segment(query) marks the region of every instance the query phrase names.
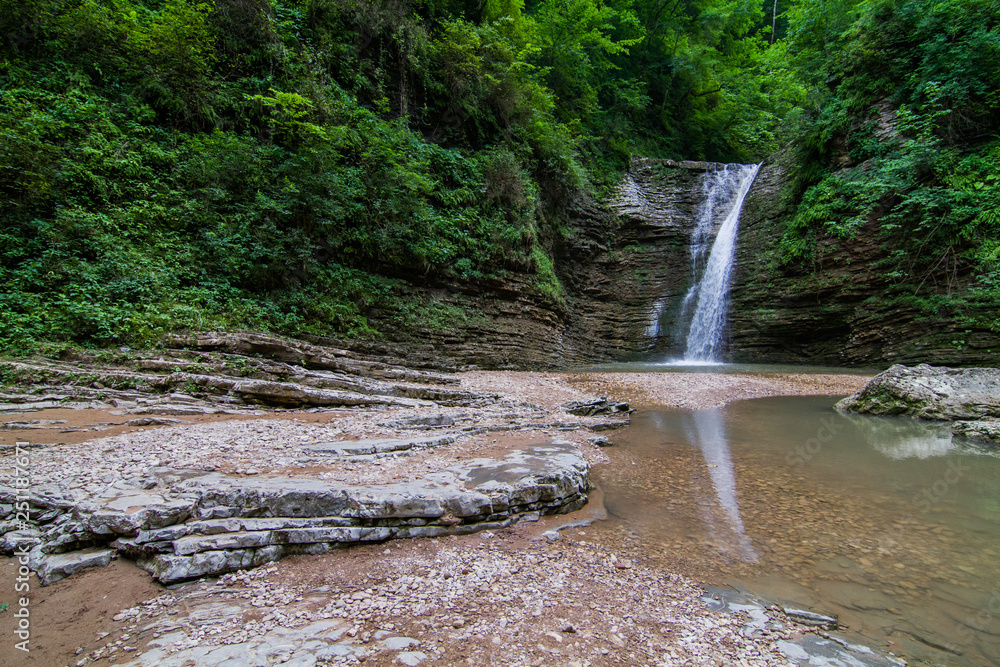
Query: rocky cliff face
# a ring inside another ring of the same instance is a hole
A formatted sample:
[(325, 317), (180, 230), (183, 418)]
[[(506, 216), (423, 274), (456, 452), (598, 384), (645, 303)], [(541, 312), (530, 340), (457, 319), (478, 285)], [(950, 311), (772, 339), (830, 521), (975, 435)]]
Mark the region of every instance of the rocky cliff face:
[(691, 284), (690, 245), (694, 219), (702, 199), (706, 171), (724, 168), (724, 164), (662, 160), (637, 159), (614, 197), (602, 207), (579, 213), (574, 221), (574, 231), (558, 259), (563, 271), (562, 279), (567, 290), (572, 318), (568, 321), (567, 335), (576, 348), (599, 359), (618, 359), (648, 353), (677, 353), (684, 345), (674, 335), (681, 303)]
[[(782, 152), (763, 164), (745, 205), (741, 220), (731, 298), (730, 327), (732, 358), (738, 361), (783, 362), (852, 366), (885, 366), (895, 363), (928, 363), (962, 366), (996, 364), (994, 352), (1000, 352), (1000, 334), (973, 325), (956, 313), (927, 313), (894, 297), (897, 288), (878, 266), (891, 250), (882, 240), (876, 240), (875, 228), (861, 230), (856, 239), (819, 238), (813, 266), (781, 265), (778, 247), (789, 217), (794, 214), (794, 200), (790, 191), (790, 156)], [(928, 283), (924, 291), (932, 295), (936, 290)]]
[[(414, 287), (414, 295), (474, 316), (433, 328), (403, 327), (375, 342), (316, 341), (383, 358), (388, 356), (411, 365), (442, 368), (489, 368), (532, 369), (563, 368), (651, 354), (676, 355), (684, 350), (675, 333), (682, 300), (691, 284), (689, 247), (698, 207), (703, 199), (706, 172), (723, 168), (723, 164), (636, 159), (616, 193), (604, 203), (579, 203), (567, 213), (564, 236), (554, 244), (555, 267), (565, 291), (563, 303), (541, 295), (532, 276), (517, 273), (487, 282)], [(781, 265), (779, 244), (795, 204), (790, 188), (790, 155), (781, 152), (763, 164), (746, 201), (740, 223), (730, 307), (729, 356), (734, 361), (877, 367), (898, 363), (931, 363), (958, 366), (995, 364), (994, 352), (1000, 351), (1000, 334), (973, 326), (957, 314), (923, 312), (893, 297), (895, 287), (877, 264), (890, 250), (867, 229), (851, 241), (821, 237), (813, 265)], [(650, 331), (658, 313), (659, 337)]]
[[(379, 341), (335, 343), (359, 353), (393, 357), (411, 365), (434, 367), (471, 367), (528, 369), (558, 368), (626, 358), (655, 351), (669, 351), (676, 343), (670, 335), (673, 319), (690, 282), (689, 244), (693, 217), (701, 199), (705, 172), (724, 166), (712, 163), (637, 159), (616, 194), (606, 203), (580, 202), (568, 214), (565, 236), (555, 244), (554, 255), (557, 273), (565, 291), (564, 304), (542, 297), (528, 275), (511, 274), (503, 280), (414, 288), (415, 292), (448, 308), (457, 308), (475, 315), (454, 326), (390, 332)], [(654, 309), (662, 313), (663, 336), (654, 339), (648, 332)]]

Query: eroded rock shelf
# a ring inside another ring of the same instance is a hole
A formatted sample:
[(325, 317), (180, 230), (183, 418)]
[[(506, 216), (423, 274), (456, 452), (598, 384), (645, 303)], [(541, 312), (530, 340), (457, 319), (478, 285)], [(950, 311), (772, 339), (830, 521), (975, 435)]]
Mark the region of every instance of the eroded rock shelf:
[[(254, 567), (290, 554), (318, 554), (349, 544), (413, 537), (434, 537), (507, 527), (523, 517), (580, 509), (587, 501), (589, 465), (574, 445), (559, 439), (513, 451), (501, 460), (478, 459), (407, 482), (373, 485), (345, 485), (303, 476), (240, 476), (201, 471), (154, 468), (139, 488), (122, 485), (92, 497), (66, 491), (72, 480), (35, 489), (32, 510), (47, 520), (42, 528), (6, 532), (3, 543), (4, 551), (13, 552), (22, 541), (34, 542), (29, 562), (44, 583), (50, 583), (86, 566), (106, 564), (114, 553), (132, 558), (163, 584)], [(0, 502), (12, 506), (17, 491), (0, 487)], [(59, 553), (82, 546), (91, 548), (74, 555)]]
[[(349, 544), (404, 538), (456, 535), (506, 527), (524, 518), (577, 510), (586, 503), (590, 486), (588, 461), (574, 441), (545, 434), (556, 432), (599, 431), (628, 424), (629, 406), (603, 398), (584, 399), (555, 410), (485, 392), (463, 390), (454, 376), (361, 359), (341, 350), (265, 336), (212, 334), (173, 341), (179, 347), (156, 354), (127, 351), (112, 365), (92, 359), (5, 362), (7, 370), (22, 379), (18, 392), (7, 391), (3, 411), (20, 414), (54, 407), (96, 408), (121, 419), (120, 426), (161, 425), (165, 428), (70, 444), (21, 443), (0, 452), (7, 457), (31, 451), (30, 523), (17, 518), (18, 483), (7, 465), (0, 486), (0, 552), (29, 555), (30, 566), (47, 585), (82, 568), (105, 565), (118, 555), (133, 559), (163, 584), (255, 567), (291, 554), (318, 554)], [(19, 417), (6, 425), (30, 434), (60, 428), (66, 420)], [(275, 409), (329, 413), (323, 422), (273, 421)], [(507, 446), (484, 445), (486, 436), (523, 433)], [(241, 416), (259, 419), (192, 423), (191, 417), (228, 419)]]

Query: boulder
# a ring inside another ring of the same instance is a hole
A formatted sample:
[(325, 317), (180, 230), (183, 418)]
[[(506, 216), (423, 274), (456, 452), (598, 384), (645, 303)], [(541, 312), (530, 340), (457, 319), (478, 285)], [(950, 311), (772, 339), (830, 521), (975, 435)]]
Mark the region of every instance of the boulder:
[(563, 409), (570, 414), (578, 416), (588, 416), (618, 414), (628, 414), (631, 412), (628, 403), (613, 401), (604, 396), (595, 399), (572, 401), (563, 405)]
[(1000, 368), (980, 368), (958, 369), (923, 364), (915, 367), (895, 365), (876, 376), (859, 392), (837, 403), (837, 410), (880, 415), (903, 415), (936, 420), (979, 420), (1000, 417)]

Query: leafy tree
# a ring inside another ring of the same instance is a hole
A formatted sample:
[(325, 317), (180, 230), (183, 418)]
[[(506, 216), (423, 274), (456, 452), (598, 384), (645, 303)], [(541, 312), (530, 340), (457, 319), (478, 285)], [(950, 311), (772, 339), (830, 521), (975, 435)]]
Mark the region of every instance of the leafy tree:
[(0, 0), (0, 350), (26, 351), (39, 341), (148, 344), (163, 331), (185, 327), (246, 327), (372, 335), (366, 313), (403, 310), (400, 281), (487, 281), (517, 271), (533, 278), (536, 296), (560, 309), (563, 297), (552, 258), (568, 203), (615, 185), (632, 155), (757, 161), (792, 138), (801, 149), (801, 208), (782, 246), (790, 262), (808, 256), (818, 235), (851, 236), (876, 226), (886, 239), (903, 239), (886, 261), (886, 275), (916, 293), (956, 283), (943, 272), (978, 272), (981, 295), (1000, 289), (997, 267), (998, 80), (997, 9), (988, 0), (492, 0), (475, 3), (439, 0)]

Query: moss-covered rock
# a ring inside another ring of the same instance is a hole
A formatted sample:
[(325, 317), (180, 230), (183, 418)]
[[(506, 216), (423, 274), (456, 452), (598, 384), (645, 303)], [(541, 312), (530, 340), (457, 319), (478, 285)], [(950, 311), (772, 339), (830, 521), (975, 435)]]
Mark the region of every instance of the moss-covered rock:
[(923, 364), (915, 367), (896, 365), (876, 376), (859, 392), (839, 402), (836, 406), (838, 410), (880, 415), (906, 415), (928, 419), (945, 420), (981, 420), (1000, 417), (1000, 369), (986, 368), (956, 369)]

